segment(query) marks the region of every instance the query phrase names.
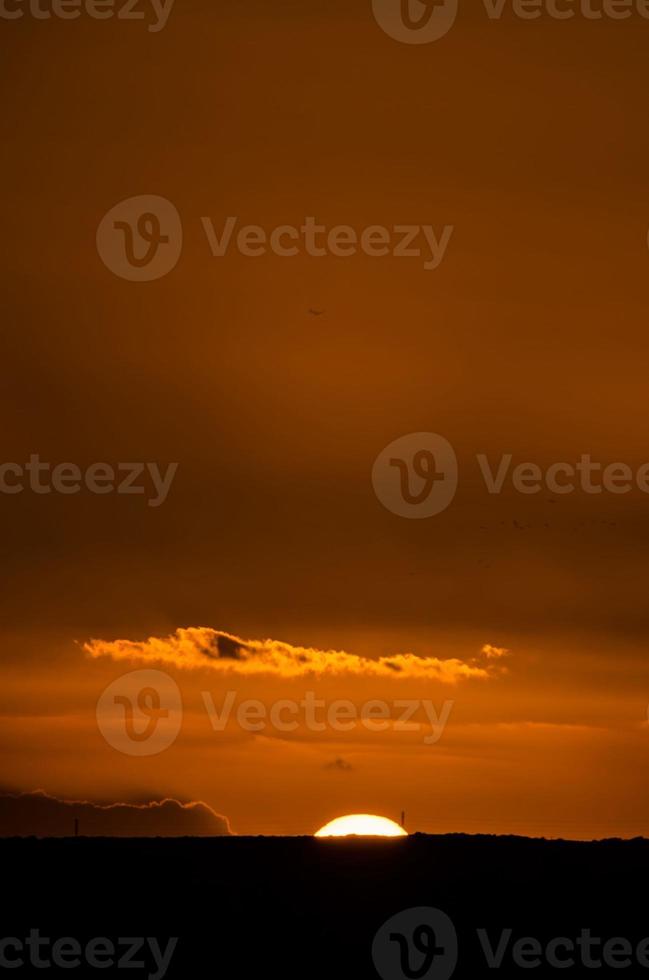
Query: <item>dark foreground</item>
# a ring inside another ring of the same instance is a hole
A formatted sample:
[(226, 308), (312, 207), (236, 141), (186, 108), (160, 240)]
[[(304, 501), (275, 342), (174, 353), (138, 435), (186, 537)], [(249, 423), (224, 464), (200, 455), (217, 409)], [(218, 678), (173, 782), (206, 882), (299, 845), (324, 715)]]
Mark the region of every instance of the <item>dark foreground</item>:
[[(269, 838), (0, 840), (3, 893), (0, 939), (13, 938), (24, 945), (1, 945), (6, 976), (162, 977), (146, 938), (154, 938), (163, 953), (170, 938), (178, 937), (164, 975), (189, 980), (252, 980), (256, 978), (359, 980), (383, 976), (384, 980), (447, 980), (456, 961), (454, 977), (605, 976), (649, 976), (649, 912), (644, 896), (649, 875), (649, 840), (577, 843), (507, 838), (416, 835), (407, 839), (362, 841)], [(29, 930), (48, 940), (36, 952), (42, 964), (50, 960), (54, 940), (72, 936), (82, 951), (61, 945), (59, 958), (67, 967), (30, 966)], [(453, 925), (435, 913), (410, 912), (381, 933), (373, 954), (374, 935), (389, 917), (417, 906), (444, 911)], [(496, 952), (501, 941), (502, 965), (490, 968), (483, 943)], [(9, 961), (20, 958), (26, 965), (8, 970)]]

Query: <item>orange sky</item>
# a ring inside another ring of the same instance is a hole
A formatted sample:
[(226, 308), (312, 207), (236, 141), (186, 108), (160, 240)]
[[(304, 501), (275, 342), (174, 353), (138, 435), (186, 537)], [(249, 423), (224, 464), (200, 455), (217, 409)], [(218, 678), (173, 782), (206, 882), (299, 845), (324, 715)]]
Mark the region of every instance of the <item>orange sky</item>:
[[(3, 194), (2, 461), (26, 461), (32, 452), (54, 462), (178, 461), (178, 472), (164, 505), (150, 509), (139, 496), (2, 495), (0, 722), (3, 789), (103, 801), (203, 800), (238, 833), (310, 833), (341, 812), (407, 813), (409, 829), (598, 837), (647, 833), (647, 572), (649, 498), (637, 489), (625, 496), (487, 494), (474, 462), (477, 452), (547, 465), (589, 453), (602, 462), (649, 462), (645, 417), (648, 368), (646, 59), (649, 21), (521, 21), (510, 12), (494, 23), (479, 4), (465, 5), (448, 36), (430, 45), (402, 45), (380, 31), (365, 0), (178, 2), (162, 32), (150, 34), (140, 22), (3, 20)], [(88, 656), (82, 644), (169, 637), (179, 628), (198, 628), (368, 659), (401, 655), (473, 664), (486, 644), (510, 651), (497, 670), (448, 683), (435, 676), (383, 676), (367, 668), (316, 677), (215, 669)], [(432, 746), (401, 732), (274, 732), (212, 731), (200, 692), (222, 699), (227, 691), (268, 703), (318, 690), (328, 701), (413, 698), (455, 702), (442, 737)], [(443, 263), (431, 272), (409, 258), (211, 255), (200, 221), (206, 215), (220, 228), (228, 216), (270, 229), (316, 216), (326, 227), (413, 224), (455, 228)], [(385, 445), (408, 432), (441, 432), (456, 448), (461, 484), (451, 508), (430, 520), (405, 520), (383, 509), (371, 487), (372, 464)], [(127, 670), (162, 666), (181, 688), (185, 716), (176, 742), (158, 756), (130, 758), (108, 745), (97, 728), (95, 705), (106, 686)], [(94, 235), (107, 210), (140, 193), (173, 201), (183, 219), (184, 247), (176, 269), (159, 281), (134, 284), (112, 275), (98, 257)]]

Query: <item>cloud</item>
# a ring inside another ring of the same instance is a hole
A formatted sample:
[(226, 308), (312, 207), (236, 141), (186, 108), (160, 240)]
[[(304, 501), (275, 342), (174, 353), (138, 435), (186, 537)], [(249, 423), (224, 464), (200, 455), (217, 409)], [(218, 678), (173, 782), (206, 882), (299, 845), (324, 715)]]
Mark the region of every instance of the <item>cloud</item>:
[(494, 646), (490, 644), (485, 644), (482, 648), (482, 654), (488, 659), (500, 659), (508, 656), (510, 651), (508, 649)]
[(453, 685), (463, 679), (492, 677), (505, 669), (490, 662), (505, 656), (508, 651), (486, 644), (480, 655), (466, 662), (457, 658), (420, 657), (411, 653), (403, 653), (371, 659), (340, 651), (299, 647), (276, 640), (246, 640), (208, 627), (189, 627), (163, 638), (152, 637), (142, 642), (120, 639), (112, 641), (93, 639), (84, 644), (84, 649), (93, 659), (106, 656), (118, 661), (124, 660), (173, 665), (183, 669), (209, 668), (217, 671), (244, 675), (259, 674), (272, 674), (287, 678), (309, 675), (355, 675), (431, 679)]
[(227, 818), (218, 814), (203, 802), (182, 803), (174, 799), (166, 799), (139, 804), (117, 802), (105, 805), (92, 802), (60, 799), (39, 790), (30, 793), (0, 794), (0, 837), (17, 836), (65, 837), (74, 835), (75, 820), (79, 820), (79, 833), (83, 836), (141, 837), (219, 836), (231, 834)]
[(348, 772), (353, 770), (353, 765), (341, 757), (338, 757), (330, 762), (326, 763), (323, 767), (324, 769), (342, 772)]

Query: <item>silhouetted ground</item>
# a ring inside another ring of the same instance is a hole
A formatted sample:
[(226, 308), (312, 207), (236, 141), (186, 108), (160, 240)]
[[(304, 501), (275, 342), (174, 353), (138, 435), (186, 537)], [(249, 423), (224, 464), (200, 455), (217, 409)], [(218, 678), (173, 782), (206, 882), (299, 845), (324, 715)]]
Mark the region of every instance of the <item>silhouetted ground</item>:
[[(460, 951), (455, 977), (593, 975), (593, 968), (577, 966), (559, 971), (543, 962), (536, 968), (515, 967), (508, 952), (500, 969), (489, 969), (475, 931), (484, 927), (495, 947), (503, 929), (513, 929), (512, 941), (529, 935), (545, 943), (555, 937), (577, 938), (584, 927), (597, 938), (625, 937), (634, 947), (649, 934), (649, 915), (643, 898), (649, 870), (649, 841), (562, 842), (513, 838), (417, 835), (396, 840), (317, 840), (312, 838), (62, 839), (13, 839), (0, 841), (0, 860), (4, 889), (0, 936), (25, 938), (33, 928), (50, 939), (71, 936), (83, 943), (94, 937), (156, 937), (164, 949), (168, 937), (180, 938), (166, 976), (197, 980), (209, 977), (248, 980), (274, 975), (282, 978), (354, 980), (377, 977), (371, 954), (373, 936), (386, 919), (403, 909), (427, 905), (444, 911), (455, 923)], [(27, 965), (6, 975), (125, 976), (121, 970), (89, 968), (34, 970)], [(649, 976), (649, 968), (638, 965), (633, 953), (631, 967), (621, 967), (622, 976)], [(445, 980), (440, 957), (425, 978)], [(132, 978), (156, 973), (149, 956), (150, 968), (131, 969)], [(422, 959), (413, 954), (411, 978)], [(409, 976), (404, 971), (391, 973), (387, 980)], [(596, 976), (608, 975), (611, 968), (604, 965)]]

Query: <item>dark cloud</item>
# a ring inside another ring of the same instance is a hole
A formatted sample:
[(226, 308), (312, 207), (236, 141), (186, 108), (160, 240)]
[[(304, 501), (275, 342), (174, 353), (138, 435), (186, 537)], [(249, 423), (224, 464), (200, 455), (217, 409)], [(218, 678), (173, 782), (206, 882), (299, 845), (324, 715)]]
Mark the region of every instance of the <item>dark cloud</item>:
[(219, 657), (239, 660), (244, 659), (244, 655), (248, 648), (240, 641), (236, 638), (222, 633), (216, 636), (215, 640)]
[(325, 765), (324, 769), (332, 771), (347, 772), (352, 771), (354, 767), (342, 757), (338, 757)]
[(18, 836), (63, 837), (74, 835), (75, 820), (79, 820), (79, 833), (84, 836), (138, 837), (161, 836), (170, 837), (187, 836), (218, 836), (231, 834), (227, 818), (218, 814), (203, 802), (182, 803), (174, 799), (166, 799), (139, 804), (125, 803), (100, 804), (91, 802), (59, 799), (40, 791), (27, 793), (0, 795), (0, 836)]

